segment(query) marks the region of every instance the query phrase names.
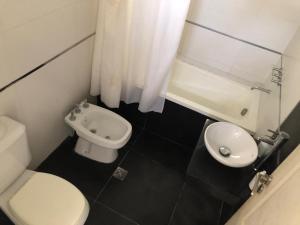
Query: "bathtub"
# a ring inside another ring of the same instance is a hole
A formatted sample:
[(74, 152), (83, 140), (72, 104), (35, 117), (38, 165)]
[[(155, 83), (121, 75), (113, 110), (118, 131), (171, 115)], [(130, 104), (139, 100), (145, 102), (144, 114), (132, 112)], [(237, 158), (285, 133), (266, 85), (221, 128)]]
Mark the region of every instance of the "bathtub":
[[(175, 62), (169, 84), (166, 98), (171, 101), (219, 121), (226, 121), (234, 123), (254, 133), (256, 129), (257, 118), (260, 93), (256, 91), (251, 91), (250, 87), (239, 82), (223, 77), (189, 64), (177, 59)], [(245, 108), (248, 112), (243, 116), (240, 112)]]

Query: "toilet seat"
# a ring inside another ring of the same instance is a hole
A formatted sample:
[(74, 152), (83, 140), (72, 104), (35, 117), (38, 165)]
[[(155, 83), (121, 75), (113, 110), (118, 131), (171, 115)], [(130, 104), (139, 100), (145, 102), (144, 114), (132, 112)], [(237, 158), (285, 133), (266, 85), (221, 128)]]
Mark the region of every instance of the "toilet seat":
[(67, 181), (59, 177), (50, 174), (42, 173), (35, 173), (16, 193), (9, 201), (9, 209), (20, 225), (83, 225), (88, 215), (89, 207), (88, 202), (80, 191), (73, 185)]

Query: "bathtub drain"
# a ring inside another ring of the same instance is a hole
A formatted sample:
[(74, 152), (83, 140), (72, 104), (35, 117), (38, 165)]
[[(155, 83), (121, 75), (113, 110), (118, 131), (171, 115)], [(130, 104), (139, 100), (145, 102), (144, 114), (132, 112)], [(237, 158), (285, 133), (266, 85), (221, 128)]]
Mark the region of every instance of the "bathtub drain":
[(244, 116), (247, 114), (248, 110), (247, 108), (243, 108), (241, 112), (241, 115)]

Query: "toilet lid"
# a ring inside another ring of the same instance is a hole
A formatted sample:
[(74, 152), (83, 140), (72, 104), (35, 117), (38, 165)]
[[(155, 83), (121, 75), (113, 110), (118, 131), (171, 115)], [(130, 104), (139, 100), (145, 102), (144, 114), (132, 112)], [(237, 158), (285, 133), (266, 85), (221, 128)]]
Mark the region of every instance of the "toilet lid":
[(89, 209), (88, 203), (82, 193), (73, 185), (67, 181), (59, 177), (50, 174), (42, 173), (35, 173), (25, 184), (10, 200), (9, 203), (10, 208), (13, 215), (20, 224), (29, 225), (82, 225), (86, 219)]

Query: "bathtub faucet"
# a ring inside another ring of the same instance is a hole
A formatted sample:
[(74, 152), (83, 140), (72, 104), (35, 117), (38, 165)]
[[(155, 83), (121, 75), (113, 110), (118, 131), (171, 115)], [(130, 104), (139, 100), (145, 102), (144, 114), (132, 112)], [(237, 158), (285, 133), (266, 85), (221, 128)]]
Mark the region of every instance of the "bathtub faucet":
[(259, 86), (252, 86), (251, 89), (252, 90), (256, 89), (269, 94), (272, 92), (270, 89), (267, 89)]

